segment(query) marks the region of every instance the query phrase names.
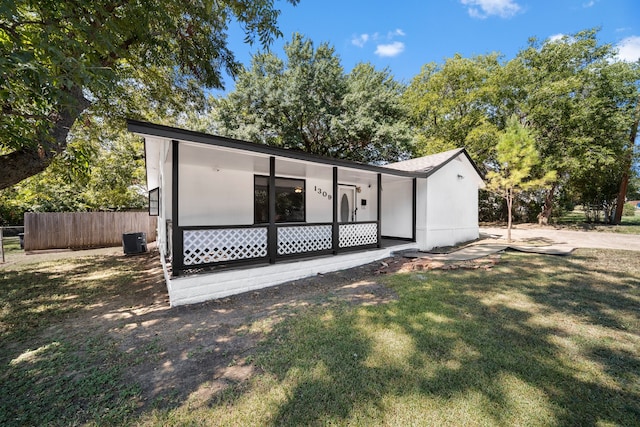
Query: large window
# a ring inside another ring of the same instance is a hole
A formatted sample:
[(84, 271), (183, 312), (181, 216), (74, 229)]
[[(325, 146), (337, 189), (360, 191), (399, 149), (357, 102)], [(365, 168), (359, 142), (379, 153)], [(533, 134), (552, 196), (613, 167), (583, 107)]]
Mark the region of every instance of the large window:
[[(300, 179), (280, 178), (276, 177), (275, 181), (276, 211), (276, 215), (275, 222), (305, 222), (305, 181)], [(254, 223), (269, 223), (269, 209), (268, 205), (269, 195), (269, 177), (265, 176), (254, 176)]]

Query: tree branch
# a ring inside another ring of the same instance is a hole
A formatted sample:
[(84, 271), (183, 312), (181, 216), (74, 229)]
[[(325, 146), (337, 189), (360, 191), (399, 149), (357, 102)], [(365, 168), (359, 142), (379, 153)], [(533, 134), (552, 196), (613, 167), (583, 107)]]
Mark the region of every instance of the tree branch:
[(8, 188), (31, 176), (41, 172), (47, 168), (55, 156), (66, 149), (68, 133), (73, 124), (83, 111), (90, 106), (90, 102), (83, 96), (81, 87), (76, 86), (66, 91), (73, 102), (61, 107), (56, 120), (48, 136), (43, 136), (31, 146), (0, 156), (0, 189)]

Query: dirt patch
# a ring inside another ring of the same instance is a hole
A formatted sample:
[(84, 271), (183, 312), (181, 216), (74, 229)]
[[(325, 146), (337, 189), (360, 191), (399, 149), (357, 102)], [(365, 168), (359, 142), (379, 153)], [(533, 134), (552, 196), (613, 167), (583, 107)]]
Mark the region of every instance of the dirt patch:
[(246, 381), (256, 369), (252, 363), (252, 356), (259, 342), (282, 320), (315, 306), (321, 306), (339, 302), (355, 305), (372, 305), (386, 303), (396, 298), (394, 291), (377, 282), (381, 275), (400, 270), (411, 260), (396, 257), (343, 271), (320, 275), (256, 291), (193, 305), (170, 308), (158, 254), (156, 251), (133, 257), (110, 254), (129, 264), (140, 278), (103, 303), (94, 305), (68, 321), (50, 328), (49, 333), (58, 334), (64, 328), (67, 333), (82, 334), (103, 333), (112, 338), (120, 350), (128, 354), (128, 376), (142, 387), (141, 411), (152, 407), (171, 407), (183, 403), (186, 398), (209, 401), (230, 385)]
[(211, 403), (230, 385), (242, 383), (252, 376), (256, 369), (252, 361), (258, 343), (282, 320), (314, 307), (320, 307), (338, 302), (353, 305), (373, 305), (387, 303), (397, 298), (394, 292), (380, 283), (381, 276), (391, 273), (431, 269), (489, 268), (497, 262), (498, 257), (482, 261), (445, 263), (419, 259), (408, 259), (398, 256), (351, 269), (316, 276), (256, 291), (193, 305), (170, 308), (158, 254), (154, 251), (133, 257), (116, 254), (103, 255), (117, 258), (119, 262), (126, 263), (137, 279), (127, 285), (114, 290), (114, 294), (100, 302), (87, 307), (84, 311), (49, 329), (48, 334), (57, 335), (64, 333), (78, 336), (103, 334), (111, 338), (119, 350), (127, 354), (127, 376), (141, 386), (140, 411), (155, 407), (169, 408), (182, 404), (188, 398)]

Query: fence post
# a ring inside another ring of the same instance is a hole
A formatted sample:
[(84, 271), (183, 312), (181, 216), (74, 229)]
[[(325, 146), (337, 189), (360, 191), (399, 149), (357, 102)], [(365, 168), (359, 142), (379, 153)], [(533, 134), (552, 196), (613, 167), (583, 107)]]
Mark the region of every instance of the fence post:
[(4, 243), (3, 238), (3, 227), (0, 227), (0, 251), (1, 255), (2, 263), (5, 263)]

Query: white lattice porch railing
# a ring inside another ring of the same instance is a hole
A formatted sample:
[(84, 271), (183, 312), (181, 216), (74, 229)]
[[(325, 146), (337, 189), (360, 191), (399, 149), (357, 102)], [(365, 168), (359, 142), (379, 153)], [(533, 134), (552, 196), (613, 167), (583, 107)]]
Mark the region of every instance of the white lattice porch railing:
[(267, 227), (235, 228), (212, 229), (183, 230), (183, 247), (184, 265), (187, 266), (265, 257), (267, 256)]
[(286, 255), (309, 252), (314, 252), (332, 249), (332, 225), (293, 225), (291, 226), (278, 226), (277, 233), (277, 251), (278, 255)]
[(369, 222), (365, 223), (359, 223), (339, 224), (339, 247), (342, 248), (370, 245), (377, 243), (378, 236), (377, 223), (373, 222)]

